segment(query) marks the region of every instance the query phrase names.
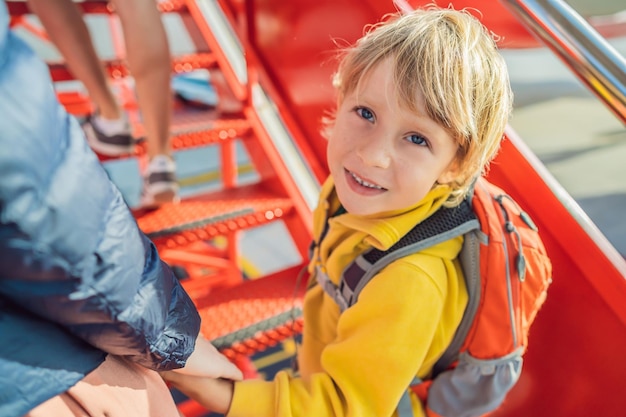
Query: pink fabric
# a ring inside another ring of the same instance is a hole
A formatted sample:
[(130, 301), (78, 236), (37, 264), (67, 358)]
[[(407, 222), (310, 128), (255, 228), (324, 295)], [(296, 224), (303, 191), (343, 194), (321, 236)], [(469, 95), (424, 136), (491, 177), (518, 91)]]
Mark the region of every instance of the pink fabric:
[(74, 386), (64, 393), (52, 398), (33, 409), (25, 417), (142, 417), (178, 417), (179, 413), (169, 390), (163, 381), (157, 373), (109, 354), (105, 361), (97, 368)]

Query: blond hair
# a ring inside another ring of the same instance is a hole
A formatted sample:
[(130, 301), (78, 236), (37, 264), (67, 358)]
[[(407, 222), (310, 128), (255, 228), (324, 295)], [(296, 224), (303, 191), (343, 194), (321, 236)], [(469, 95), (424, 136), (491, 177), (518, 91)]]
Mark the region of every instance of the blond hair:
[[(453, 193), (447, 205), (457, 204), (467, 193), (473, 180), (478, 176), (486, 172), (489, 163), (498, 151), (503, 134), (511, 112), (513, 98), (506, 65), (496, 46), (496, 38), (474, 17), (467, 11), (429, 6), (403, 14), (390, 14), (381, 22), (366, 29), (366, 34), (353, 45), (340, 51), (341, 61), (333, 79), (340, 103), (346, 95), (358, 90), (360, 83), (378, 63), (389, 57), (393, 60), (397, 94), (400, 104), (417, 113), (419, 109), (417, 91), (423, 96), (427, 115), (449, 131), (459, 144), (457, 159), (459, 166), (459, 177), (452, 183)], [(325, 136), (334, 123), (334, 115), (324, 119)]]

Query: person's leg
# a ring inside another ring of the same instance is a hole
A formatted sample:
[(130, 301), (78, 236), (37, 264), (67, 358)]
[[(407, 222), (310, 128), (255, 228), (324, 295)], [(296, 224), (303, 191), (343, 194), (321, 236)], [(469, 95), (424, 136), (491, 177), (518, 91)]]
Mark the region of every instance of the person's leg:
[(170, 140), (170, 128), (172, 107), (171, 84), (171, 59), (167, 35), (155, 0), (114, 0), (115, 9), (122, 25), (126, 47), (126, 53), (131, 73), (134, 79), (139, 108), (141, 112), (147, 143), (148, 165), (143, 173), (144, 181), (140, 205), (147, 207), (178, 200), (178, 185), (176, 181), (176, 167), (171, 153)]
[(114, 6), (122, 25), (126, 47), (126, 55), (131, 73), (134, 79), (139, 108), (141, 112), (148, 145), (148, 155), (150, 159), (158, 155), (171, 155), (170, 144), (170, 129), (172, 102), (170, 87), (171, 69), (171, 61), (168, 41), (160, 13), (157, 8), (155, 0), (114, 0)]
[(95, 102), (99, 112), (105, 119), (119, 119), (122, 111), (109, 87), (104, 69), (95, 50), (87, 27), (79, 10), (72, 0), (28, 0), (28, 6), (38, 17), (51, 40), (63, 56), (65, 61), (73, 75), (84, 84), (91, 99)]
[(103, 66), (96, 52), (88, 29), (79, 10), (72, 0), (28, 0), (29, 7), (39, 18), (50, 39), (62, 55), (68, 67), (72, 73), (86, 88), (90, 98), (95, 104), (97, 109), (96, 114), (89, 117), (83, 126), (88, 141), (93, 149), (100, 153), (113, 156), (132, 152), (134, 148), (134, 139), (125, 113), (118, 103), (108, 83), (108, 79)]

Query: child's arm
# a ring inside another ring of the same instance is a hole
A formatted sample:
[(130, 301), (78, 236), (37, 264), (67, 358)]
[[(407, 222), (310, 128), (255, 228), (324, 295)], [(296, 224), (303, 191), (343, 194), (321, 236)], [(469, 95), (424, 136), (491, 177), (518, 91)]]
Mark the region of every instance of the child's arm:
[(227, 357), (222, 354), (207, 340), (200, 335), (196, 341), (194, 350), (188, 359), (184, 367), (174, 370), (174, 372), (187, 375), (199, 376), (211, 378), (225, 378), (233, 380), (240, 380), (244, 378), (241, 372)]
[(175, 388), (196, 401), (209, 410), (216, 413), (226, 414), (230, 407), (233, 395), (234, 385), (232, 381), (221, 379), (216, 379), (185, 374), (174, 371), (167, 371), (160, 374), (162, 377)]
[[(281, 371), (270, 381), (250, 379), (234, 383), (167, 372), (163, 377), (177, 388), (209, 409), (222, 412), (227, 410), (229, 416), (255, 416), (262, 417), (312, 415), (344, 417), (351, 415), (391, 415), (398, 404), (399, 399), (419, 370), (423, 374), (445, 348), (465, 307), (463, 300), (452, 287), (458, 281), (457, 277), (433, 279), (454, 270), (453, 264), (446, 267), (437, 257), (420, 255), (419, 262), (396, 262), (368, 284), (361, 294), (359, 301), (341, 316), (337, 325), (337, 336), (324, 344), (318, 343), (310, 329), (319, 329), (328, 312), (319, 307), (324, 301), (324, 296), (319, 287), (312, 289), (305, 304), (305, 319), (309, 329), (304, 338), (309, 344), (304, 343), (300, 351), (302, 371), (308, 372), (305, 380)], [(414, 263), (424, 266), (426, 270), (415, 267)], [(376, 366), (366, 366), (374, 360)], [(451, 324), (440, 324), (442, 320)]]

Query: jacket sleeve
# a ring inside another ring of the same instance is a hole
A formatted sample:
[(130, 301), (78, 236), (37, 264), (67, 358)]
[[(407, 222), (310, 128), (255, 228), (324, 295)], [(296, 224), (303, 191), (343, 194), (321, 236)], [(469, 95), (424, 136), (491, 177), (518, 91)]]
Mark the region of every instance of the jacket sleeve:
[[(6, 22), (0, 22), (0, 182), (0, 296), (46, 319), (60, 324), (76, 336), (106, 352), (124, 356), (147, 367), (158, 370), (182, 367), (193, 349), (199, 330), (199, 316), (191, 300), (166, 264), (161, 261), (153, 244), (140, 230), (116, 186), (112, 184), (94, 153), (88, 148), (80, 126), (57, 101), (46, 66), (29, 47), (6, 29)], [(0, 18), (7, 20), (6, 9), (1, 4)]]

